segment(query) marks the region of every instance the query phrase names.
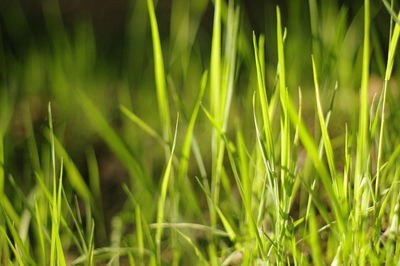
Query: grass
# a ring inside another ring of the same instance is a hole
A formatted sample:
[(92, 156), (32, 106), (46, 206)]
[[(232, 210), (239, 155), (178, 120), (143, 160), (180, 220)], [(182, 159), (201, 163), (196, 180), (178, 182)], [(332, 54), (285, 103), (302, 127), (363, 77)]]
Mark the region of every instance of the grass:
[[(1, 41), (0, 60), (6, 67), (0, 83), (0, 150), (0, 265), (245, 265), (395, 265), (400, 261), (399, 228), (400, 195), (398, 158), (400, 154), (398, 91), (397, 48), (400, 32), (400, 13), (396, 3), (363, 1), (357, 4), (340, 5), (335, 1), (307, 1), (307, 6), (284, 5), (270, 9), (264, 32), (251, 29), (251, 14), (245, 13), (248, 6), (222, 0), (191, 2), (173, 0), (170, 17), (162, 14), (163, 5), (147, 0), (132, 3), (132, 16), (126, 26), (123, 54), (116, 68), (104, 54), (91, 23), (85, 20), (68, 27), (63, 20), (58, 2), (53, 0), (43, 8), (46, 31), (45, 44), (31, 42), (24, 54), (18, 50), (17, 30), (30, 31), (21, 5), (9, 7), (21, 20), (12, 19), (5, 11), (0, 16), (5, 26)], [(310, 28), (299, 33), (298, 23)], [(210, 19), (209, 32), (204, 20)], [(138, 28), (139, 17), (145, 27)]]

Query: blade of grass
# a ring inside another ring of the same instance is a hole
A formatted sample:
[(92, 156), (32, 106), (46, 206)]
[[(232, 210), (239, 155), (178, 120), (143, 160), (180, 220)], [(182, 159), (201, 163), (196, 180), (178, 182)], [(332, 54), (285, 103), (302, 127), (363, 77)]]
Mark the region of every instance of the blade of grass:
[(120, 108), (121, 112), (134, 123), (147, 133), (158, 141), (163, 146), (165, 146), (167, 144), (159, 134), (152, 128), (141, 119), (128, 109), (125, 106), (121, 105)]
[[(4, 228), (2, 227), (0, 227), (0, 230), (3, 235), (4, 239), (8, 240), (7, 241), (9, 246), (13, 252), (17, 261), (19, 265), (25, 265), (22, 258), (21, 257), (20, 253), (18, 252), (16, 248), (13, 244)], [(13, 265), (14, 263), (10, 261), (9, 264), (9, 265)]]
[(318, 230), (316, 220), (316, 219), (313, 209), (310, 213), (309, 225), (310, 235), (310, 241), (309, 241), (312, 251), (312, 256), (314, 264), (320, 266), (324, 265), (321, 248), (320, 247)]
[[(377, 161), (377, 167), (375, 187), (375, 198), (378, 194), (379, 184), (380, 182), (382, 150), (384, 130), (385, 118), (386, 95), (387, 91), (388, 83), (391, 77), (394, 62), (396, 51), (398, 41), (400, 34), (400, 24), (396, 23), (394, 27), (393, 33), (390, 38), (385, 76), (383, 87), (383, 95), (381, 111), (381, 119), (379, 139)], [(387, 2), (383, 0), (386, 7), (389, 11), (393, 18), (394, 11), (390, 7)], [(400, 13), (399, 11), (398, 19), (400, 19)]]
[(42, 217), (38, 205), (37, 201), (35, 201), (35, 214), (37, 226), (37, 230), (39, 238), (39, 246), (40, 252), (40, 259), (39, 261), (43, 264), (45, 264), (47, 260), (46, 255), (46, 248), (45, 244), (43, 231), (42, 226), (41, 218), (39, 217)]
[(60, 235), (59, 233), (61, 217), (61, 190), (62, 186), (63, 164), (63, 160), (61, 160), (61, 164), (60, 171), (59, 180), (57, 180), (56, 169), (55, 144), (55, 138), (53, 130), (53, 126), (51, 105), (49, 102), (48, 106), (49, 124), (49, 135), (51, 147), (52, 173), (52, 177), (53, 187), (52, 198), (50, 203), (51, 215), (51, 237), (50, 264), (53, 265), (57, 264), (62, 266), (66, 266), (66, 264), (63, 249), (60, 240)]
[(331, 175), (333, 182), (335, 182), (336, 176), (336, 171), (334, 155), (330, 138), (325, 120), (320, 97), (320, 91), (319, 87), (318, 76), (314, 58), (312, 55), (312, 64), (314, 76), (314, 81), (315, 91), (317, 106), (318, 116), (320, 124), (320, 128), (322, 133), (322, 137), (325, 149), (326, 157), (328, 161), (328, 164)]
[(207, 261), (202, 253), (197, 246), (193, 243), (192, 239), (179, 230), (175, 228), (176, 232), (178, 232), (180, 236), (188, 242), (190, 246), (194, 249), (195, 253), (199, 259), (202, 263), (204, 265), (210, 265), (208, 261)]
[(78, 91), (78, 95), (77, 99), (80, 105), (85, 112), (85, 114), (88, 118), (90, 123), (104, 140), (113, 152), (130, 172), (130, 176), (132, 180), (132, 185), (136, 186), (138, 193), (143, 200), (143, 202), (151, 202), (151, 196), (148, 191), (153, 187), (152, 179), (145, 175), (141, 166), (131, 153), (125, 144), (112, 127), (111, 127), (98, 108), (83, 91)]
[(289, 97), (287, 103), (288, 113), (290, 118), (295, 126), (298, 126), (299, 137), (312, 161), (317, 172), (322, 182), (327, 193), (327, 195), (331, 203), (341, 232), (345, 232), (345, 227), (342, 214), (341, 207), (335, 194), (332, 188), (329, 173), (325, 166), (321, 162), (316, 144), (313, 141), (302, 120), (299, 120), (298, 114), (291, 101)]
[[(172, 169), (172, 164), (173, 156), (175, 149), (177, 132), (178, 128), (179, 115), (178, 115), (172, 146), (170, 157), (167, 164), (164, 174), (162, 178), (162, 183), (161, 187), (160, 196), (157, 203), (157, 223), (159, 224), (163, 222), (164, 218), (164, 212), (165, 202), (167, 195), (168, 187)], [(163, 229), (162, 227), (158, 228), (157, 227), (156, 233), (155, 240), (157, 247), (157, 259), (159, 264), (161, 264), (161, 240)]]
[(382, 0), (382, 3), (383, 1), (385, 7), (391, 16), (391, 17), (396, 23), (396, 24), (400, 25), (400, 16), (399, 18), (393, 10), (392, 7), (386, 0)]
[(56, 152), (59, 157), (63, 159), (65, 167), (68, 173), (69, 181), (80, 197), (81, 197), (87, 202), (92, 202), (92, 197), (91, 193), (78, 169), (60, 142), (55, 136), (51, 136), (52, 133), (46, 130), (45, 133), (47, 138), (54, 143), (54, 147)]
[(26, 245), (25, 245), (20, 236), (13, 223), (8, 216), (5, 216), (5, 221), (6, 219), (8, 229), (10, 232), (10, 234), (15, 242), (15, 247), (20, 254), (22, 259), (31, 265), (36, 265), (36, 264), (29, 252)]
[(87, 153), (87, 160), (89, 180), (90, 187), (94, 200), (94, 211), (96, 218), (97, 224), (96, 231), (96, 235), (101, 243), (106, 241), (106, 232), (104, 216), (104, 208), (102, 202), (102, 195), (100, 181), (100, 176), (98, 164), (96, 157), (95, 151), (91, 148)]
[(4, 179), (5, 175), (4, 170), (4, 148), (3, 135), (1, 131), (0, 133), (0, 200), (2, 200), (4, 192)]
[(183, 142), (182, 150), (180, 162), (180, 166), (178, 175), (179, 179), (183, 179), (184, 176), (186, 176), (187, 172), (190, 153), (190, 148), (192, 144), (193, 134), (194, 129), (201, 103), (206, 86), (208, 73), (206, 72), (205, 72), (202, 77), (200, 89), (199, 93), (192, 112), (187, 130), (184, 141)]
[(207, 82), (208, 72), (204, 72), (202, 78), (200, 88), (189, 122), (186, 133), (183, 143), (179, 165), (178, 176), (178, 185), (182, 187), (185, 191), (185, 197), (187, 197), (188, 203), (191, 207), (191, 209), (196, 211), (197, 213), (201, 215), (201, 209), (197, 202), (194, 192), (189, 180), (185, 179), (187, 175), (189, 163), (191, 147), (194, 147), (194, 142), (193, 133), (195, 125), (198, 115), (202, 99), (206, 88)]
[(152, 38), (153, 46), (154, 68), (156, 84), (157, 92), (157, 99), (159, 110), (160, 117), (163, 128), (163, 136), (166, 141), (170, 141), (172, 136), (171, 127), (169, 105), (168, 98), (168, 94), (166, 88), (166, 82), (162, 51), (158, 28), (157, 21), (154, 8), (153, 0), (147, 0), (147, 4), (151, 27)]
[(160, 224), (150, 224), (150, 227), (153, 228), (163, 227), (166, 228), (183, 228), (197, 230), (209, 232), (216, 235), (227, 237), (229, 237), (229, 234), (226, 232), (222, 230), (210, 227), (202, 224), (188, 223), (164, 223)]
[(282, 183), (284, 183), (287, 177), (288, 173), (286, 169), (290, 169), (291, 151), (290, 127), (290, 123), (287, 112), (287, 105), (288, 91), (286, 87), (285, 59), (284, 54), (284, 48), (282, 31), (281, 20), (281, 14), (278, 5), (276, 9), (277, 19), (277, 47), (278, 53), (279, 85), (280, 97), (281, 101), (281, 105), (283, 112), (283, 123), (281, 127), (281, 147), (282, 145), (281, 154), (282, 180)]
[(260, 101), (264, 126), (264, 132), (266, 140), (267, 148), (267, 159), (272, 161), (271, 165), (273, 168), (274, 162), (274, 145), (272, 137), (271, 123), (269, 117), (269, 107), (268, 100), (266, 92), (266, 88), (264, 74), (265, 69), (262, 67), (264, 64), (264, 44), (265, 40), (264, 36), (260, 36), (259, 40), (259, 44), (257, 48), (257, 45), (256, 37), (253, 31), (253, 40), (254, 52), (256, 67), (257, 79), (259, 99)]
[(360, 103), (359, 122), (357, 138), (357, 144), (356, 161), (355, 170), (354, 193), (356, 203), (356, 212), (355, 216), (356, 220), (356, 227), (359, 228), (360, 224), (359, 224), (361, 216), (361, 197), (362, 193), (361, 188), (361, 180), (367, 176), (368, 148), (369, 150), (368, 135), (368, 89), (369, 71), (370, 51), (369, 47), (370, 23), (370, 4), (369, 0), (364, 0), (364, 29), (362, 75), (361, 80)]
[[(95, 263), (99, 263), (100, 262), (116, 256), (120, 256), (124, 255), (128, 253), (137, 252), (138, 250), (137, 248), (123, 247), (118, 248), (110, 247), (103, 247), (101, 248), (95, 249), (93, 252), (93, 256)], [(72, 261), (71, 265), (80, 265), (85, 262), (88, 258), (88, 254), (83, 254), (85, 255), (80, 256), (73, 261)], [(146, 254), (150, 254), (149, 250), (146, 250)]]
[[(221, 101), (220, 99), (221, 85), (220, 77), (221, 79), (221, 0), (216, 0), (214, 4), (214, 9), (213, 28), (211, 49), (210, 68), (210, 100), (211, 112), (216, 118), (219, 122), (221, 114), (219, 109)], [(216, 130), (213, 127), (212, 131), (211, 142), (212, 170), (211, 181), (211, 190), (212, 202), (217, 204), (219, 196), (220, 184), (220, 173), (221, 171), (219, 163), (221, 157), (222, 151), (221, 143), (218, 139)], [(210, 205), (210, 215), (211, 225), (215, 228), (217, 221), (217, 213), (214, 207)]]
[(139, 257), (141, 261), (143, 261), (144, 249), (144, 241), (142, 225), (142, 218), (140, 206), (137, 204), (136, 203), (135, 210), (135, 215), (136, 229), (137, 243), (139, 251)]

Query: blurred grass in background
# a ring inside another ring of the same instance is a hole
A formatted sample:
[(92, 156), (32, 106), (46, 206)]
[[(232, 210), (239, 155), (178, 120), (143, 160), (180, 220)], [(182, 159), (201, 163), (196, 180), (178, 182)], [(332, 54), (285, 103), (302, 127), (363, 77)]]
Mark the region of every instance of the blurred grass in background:
[[(397, 56), (393, 53), (394, 69), (387, 66), (388, 44), (396, 34), (395, 23), (382, 1), (372, 1), (365, 21), (365, 1), (239, 1), (173, 0), (154, 3), (155, 12), (152, 18), (152, 1), (44, 1), (1, 1), (0, 9), (0, 195), (2, 200), (0, 226), (7, 238), (0, 241), (0, 263), (5, 264), (14, 261), (37, 265), (106, 261), (123, 264), (203, 264), (242, 263), (252, 265), (266, 261), (272, 264), (377, 263), (394, 263), (400, 256), (398, 241), (398, 204), (399, 102)], [(366, 60), (364, 25), (370, 19), (369, 50)], [(368, 94), (360, 97), (362, 77), (366, 78)], [(277, 23), (276, 5), (280, 7), (282, 26)], [(293, 117), (293, 110), (301, 110), (300, 122)], [(398, 3), (389, 3), (389, 10), (398, 10)], [(324, 168), (328, 178), (319, 182)], [(360, 136), (363, 127), (367, 128), (367, 136)], [(309, 156), (315, 147), (318, 157)], [(363, 111), (368, 121), (360, 122)], [(390, 45), (396, 51), (397, 40)], [(314, 141), (307, 145), (307, 135)]]

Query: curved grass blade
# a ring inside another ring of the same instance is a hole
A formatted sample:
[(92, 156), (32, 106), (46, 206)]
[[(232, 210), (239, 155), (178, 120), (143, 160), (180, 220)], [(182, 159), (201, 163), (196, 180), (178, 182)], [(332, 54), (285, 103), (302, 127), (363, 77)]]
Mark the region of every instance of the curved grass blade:
[(328, 161), (328, 164), (332, 179), (335, 183), (336, 173), (336, 169), (335, 164), (334, 155), (330, 138), (325, 120), (320, 97), (320, 91), (319, 87), (318, 76), (314, 58), (312, 55), (312, 64), (314, 76), (314, 82), (317, 106), (318, 116), (320, 124), (320, 128), (322, 133), (322, 137), (325, 149), (326, 157)]
[(172, 136), (171, 129), (170, 115), (168, 98), (168, 94), (166, 88), (166, 82), (162, 51), (158, 28), (157, 21), (154, 8), (153, 0), (147, 0), (147, 4), (151, 27), (153, 47), (154, 66), (155, 76), (157, 91), (157, 99), (159, 110), (160, 117), (163, 127), (163, 136), (168, 142)]
[[(179, 115), (178, 115), (172, 146), (170, 157), (167, 164), (164, 174), (162, 178), (162, 182), (161, 186), (160, 197), (157, 204), (157, 223), (159, 224), (163, 222), (164, 218), (164, 212), (165, 202), (167, 195), (168, 187), (172, 169), (172, 165), (173, 157), (175, 149), (177, 133), (178, 127)], [(161, 262), (161, 238), (163, 230), (163, 229), (164, 228), (161, 227), (157, 228), (156, 233), (155, 240), (157, 248), (157, 259), (160, 264)]]

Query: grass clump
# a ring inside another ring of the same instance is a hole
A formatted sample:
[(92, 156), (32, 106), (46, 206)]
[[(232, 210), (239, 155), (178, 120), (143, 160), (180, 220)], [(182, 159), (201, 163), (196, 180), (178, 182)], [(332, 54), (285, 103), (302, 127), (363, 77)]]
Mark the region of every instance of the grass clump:
[[(8, 66), (0, 81), (0, 130), (0, 265), (326, 265), (395, 265), (400, 260), (399, 231), (399, 161), (400, 147), (398, 120), (397, 48), (400, 32), (399, 16), (393, 2), (371, 3), (367, 0), (357, 4), (341, 5), (335, 1), (318, 2), (310, 0), (306, 9), (295, 3), (267, 9), (274, 21), (268, 21), (265, 32), (253, 31), (246, 4), (223, 0), (190, 2), (173, 0), (171, 17), (159, 14), (162, 4), (148, 0), (131, 3), (131, 13), (141, 18), (146, 27), (138, 28), (135, 17), (128, 19), (125, 35), (127, 47), (122, 48), (121, 68), (110, 66), (108, 58), (103, 56), (91, 22), (83, 21), (67, 28), (57, 1), (44, 2), (43, 14), (47, 33), (44, 47), (34, 42), (28, 45), (31, 50), (19, 56), (16, 45), (15, 24), (28, 31), (29, 25), (2, 13), (6, 33), (1, 41), (1, 61)], [(24, 8), (18, 4), (10, 8), (23, 20)], [(309, 29), (299, 32), (298, 23), (309, 24)], [(208, 33), (202, 19), (211, 17)], [(167, 34), (165, 20), (172, 22)]]

